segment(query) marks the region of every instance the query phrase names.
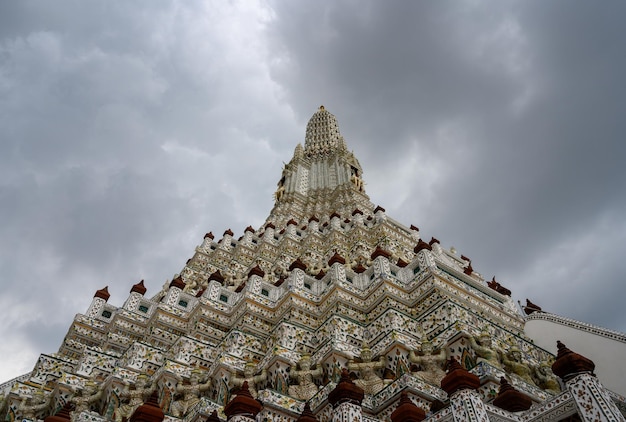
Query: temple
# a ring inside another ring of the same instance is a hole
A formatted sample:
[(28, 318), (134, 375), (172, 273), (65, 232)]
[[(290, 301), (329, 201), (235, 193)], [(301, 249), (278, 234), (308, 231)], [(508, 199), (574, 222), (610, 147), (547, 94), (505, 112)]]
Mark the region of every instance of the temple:
[[(0, 413), (6, 421), (88, 422), (161, 421), (318, 421), (322, 422), (393, 421), (625, 421), (624, 376), (611, 376), (611, 365), (623, 366), (626, 335), (550, 314), (529, 301), (524, 313), (511, 297), (511, 291), (495, 279), (485, 280), (473, 270), (471, 259), (443, 247), (437, 239), (421, 239), (419, 228), (396, 221), (366, 195), (361, 165), (345, 143), (335, 117), (321, 106), (308, 122), (305, 137), (279, 175), (273, 208), (262, 227), (245, 227), (238, 238), (230, 229), (219, 238), (208, 232), (180, 272), (160, 290), (149, 296), (143, 281), (128, 285), (129, 296), (121, 306), (110, 304), (107, 286), (96, 292), (86, 313), (75, 316), (57, 353), (41, 355), (31, 372), (0, 385)], [(600, 340), (609, 358), (583, 346)], [(607, 368), (596, 373), (595, 360)]]

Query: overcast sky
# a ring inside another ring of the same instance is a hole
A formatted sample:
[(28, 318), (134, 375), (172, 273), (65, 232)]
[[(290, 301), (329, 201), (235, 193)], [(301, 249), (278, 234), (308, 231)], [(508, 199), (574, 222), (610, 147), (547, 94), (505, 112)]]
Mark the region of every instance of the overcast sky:
[(219, 238), (230, 227), (238, 238), (246, 226), (259, 227), (269, 213), (282, 164), (290, 159), (297, 143), (303, 141), (307, 121), (322, 103), (337, 118), (344, 138), (362, 164), (367, 193), (397, 221), (418, 226), (427, 241), (432, 236), (473, 260), (473, 269), (511, 289), (515, 300), (531, 299), (545, 310), (626, 332), (625, 288), (626, 260), (626, 31), (624, 2), (532, 1), (242, 1), (22, 1), (0, 1), (0, 337), (0, 382), (32, 370), (39, 354), (56, 352), (75, 314), (86, 312), (96, 290), (108, 285), (112, 304), (121, 306), (134, 282), (145, 279), (149, 297), (182, 268), (208, 230)]

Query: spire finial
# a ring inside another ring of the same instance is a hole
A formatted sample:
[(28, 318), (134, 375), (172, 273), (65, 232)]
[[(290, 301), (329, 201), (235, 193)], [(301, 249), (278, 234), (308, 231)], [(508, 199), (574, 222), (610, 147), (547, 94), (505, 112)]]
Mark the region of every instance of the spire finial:
[(556, 359), (552, 366), (553, 373), (558, 376), (564, 381), (566, 381), (578, 374), (585, 372), (593, 374), (595, 367), (595, 365), (593, 361), (579, 354), (572, 351), (564, 344), (560, 341), (557, 341), (557, 347), (558, 351)]
[(337, 120), (335, 116), (326, 110), (323, 104), (313, 115), (308, 122), (306, 130), (304, 150), (306, 156), (311, 157), (315, 157), (324, 156), (331, 153), (339, 148), (341, 143), (342, 137), (340, 133)]
[(499, 392), (493, 403), (495, 406), (510, 412), (518, 412), (526, 410), (530, 408), (532, 404), (532, 400), (527, 396), (514, 388), (514, 387), (510, 385), (506, 378), (501, 377), (500, 382), (500, 387)]

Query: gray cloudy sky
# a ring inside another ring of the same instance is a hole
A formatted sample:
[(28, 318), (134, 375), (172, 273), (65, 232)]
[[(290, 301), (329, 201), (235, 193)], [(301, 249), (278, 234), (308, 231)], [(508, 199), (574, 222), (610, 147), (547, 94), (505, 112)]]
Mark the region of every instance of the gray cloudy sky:
[(108, 284), (113, 305), (122, 305), (133, 283), (145, 278), (149, 296), (182, 267), (208, 230), (219, 236), (229, 227), (239, 236), (247, 225), (258, 227), (269, 213), (282, 162), (290, 159), (296, 144), (303, 141), (306, 122), (321, 103), (337, 116), (342, 134), (361, 162), (369, 196), (399, 222), (418, 225), (427, 241), (432, 235), (473, 259), (474, 269), (510, 288), (516, 301), (528, 297), (546, 310), (626, 332), (624, 275), (626, 271), (626, 143), (626, 31), (624, 2), (532, 1), (230, 1), (0, 1), (0, 307), (1, 311), (0, 382), (31, 370), (39, 354), (56, 352), (74, 315), (86, 311), (96, 290)]

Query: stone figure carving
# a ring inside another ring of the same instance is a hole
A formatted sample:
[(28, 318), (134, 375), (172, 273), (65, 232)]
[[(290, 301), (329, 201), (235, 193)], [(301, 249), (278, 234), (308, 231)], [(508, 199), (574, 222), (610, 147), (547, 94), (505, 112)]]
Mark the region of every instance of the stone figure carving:
[(171, 407), (173, 416), (178, 417), (184, 417), (190, 409), (200, 401), (200, 396), (201, 392), (208, 390), (211, 384), (211, 380), (208, 381), (202, 384), (200, 383), (201, 379), (202, 371), (198, 369), (195, 369), (191, 372), (188, 385), (184, 384), (182, 379), (179, 380), (176, 390), (177, 394), (182, 394), (182, 398), (174, 402)]
[(363, 182), (361, 178), (355, 173), (353, 173), (351, 177), (351, 181), (355, 187), (358, 191), (362, 191), (363, 189)]
[(389, 328), (396, 331), (401, 331), (404, 326), (404, 320), (397, 313), (393, 312), (390, 312), (386, 317), (386, 319), (388, 323)]
[(385, 367), (385, 357), (381, 356), (378, 361), (372, 361), (372, 352), (366, 345), (362, 350), (360, 356), (362, 362), (358, 363), (351, 361), (348, 362), (348, 369), (351, 371), (359, 371), (361, 375), (361, 378), (354, 381), (355, 384), (364, 390), (365, 394), (375, 395), (384, 388), (385, 383), (381, 377), (377, 375), (375, 371)]
[(363, 191), (363, 181), (360, 174), (358, 169), (352, 165), (351, 164), (350, 169), (351, 174), (350, 179), (353, 184), (358, 191)]
[(244, 370), (244, 375), (242, 378), (238, 377), (233, 377), (232, 381), (234, 386), (241, 387), (244, 382), (248, 381), (248, 388), (251, 395), (255, 398), (257, 397), (257, 384), (267, 380), (267, 373), (266, 369), (263, 369), (260, 375), (254, 375), (255, 373), (256, 365), (253, 363), (246, 363)]
[(532, 373), (531, 368), (522, 361), (522, 356), (521, 351), (515, 346), (510, 349), (508, 353), (502, 356), (502, 361), (508, 371), (513, 373), (517, 375), (525, 381), (534, 386), (534, 381), (532, 377)]
[(412, 350), (410, 351), (409, 360), (413, 363), (419, 364), (422, 369), (414, 373), (417, 377), (421, 378), (427, 382), (436, 386), (439, 387), (446, 374), (443, 368), (447, 360), (447, 354), (445, 348), (441, 349), (439, 353), (435, 353), (432, 343), (428, 341), (424, 341), (421, 345), (422, 356), (418, 355)]
[(501, 359), (501, 354), (498, 348), (492, 344), (491, 336), (488, 332), (484, 331), (476, 338), (467, 334), (465, 334), (469, 337), (470, 345), (478, 357), (477, 359), (477, 363), (486, 362), (495, 367), (502, 368)]
[(73, 421), (77, 419), (82, 412), (89, 411), (92, 404), (94, 403), (102, 397), (102, 390), (98, 388), (97, 384), (90, 379), (85, 385), (83, 389), (79, 391), (78, 395), (74, 396), (69, 401), (75, 405), (75, 409), (70, 414)]
[(555, 394), (559, 393), (561, 389), (557, 379), (553, 373), (551, 367), (551, 363), (548, 361), (543, 361), (537, 366), (533, 368), (535, 384), (541, 388), (547, 391)]
[(50, 397), (46, 398), (45, 394), (43, 389), (37, 389), (33, 394), (31, 398), (26, 398), (22, 399), (18, 408), (18, 414), (21, 414), (21, 418), (24, 419), (36, 420), (36, 415), (48, 407), (50, 401)]
[(114, 420), (117, 422), (121, 422), (125, 418), (129, 418), (137, 408), (145, 402), (156, 386), (154, 382), (150, 383), (149, 377), (145, 374), (140, 374), (137, 378), (132, 390), (129, 383), (125, 382), (124, 390), (121, 392), (120, 397), (123, 400), (128, 400), (128, 403), (124, 403), (115, 411)]
[(274, 195), (275, 195), (275, 200), (278, 201), (281, 199), (284, 194), (285, 190), (285, 189), (284, 185), (280, 184), (279, 185)]
[(318, 391), (318, 386), (313, 382), (313, 377), (318, 377), (323, 374), (323, 370), (321, 366), (312, 371), (311, 366), (311, 358), (307, 355), (305, 355), (300, 359), (299, 364), (300, 370), (298, 370), (296, 365), (291, 366), (290, 377), (298, 380), (298, 385), (290, 385), (288, 391), (290, 396), (307, 401), (315, 395)]
[(285, 192), (285, 183), (287, 175), (291, 173), (290, 167), (289, 164), (285, 164), (287, 165), (284, 165), (282, 171), (281, 178), (277, 184), (277, 189), (274, 195), (276, 201), (279, 201), (281, 199)]

